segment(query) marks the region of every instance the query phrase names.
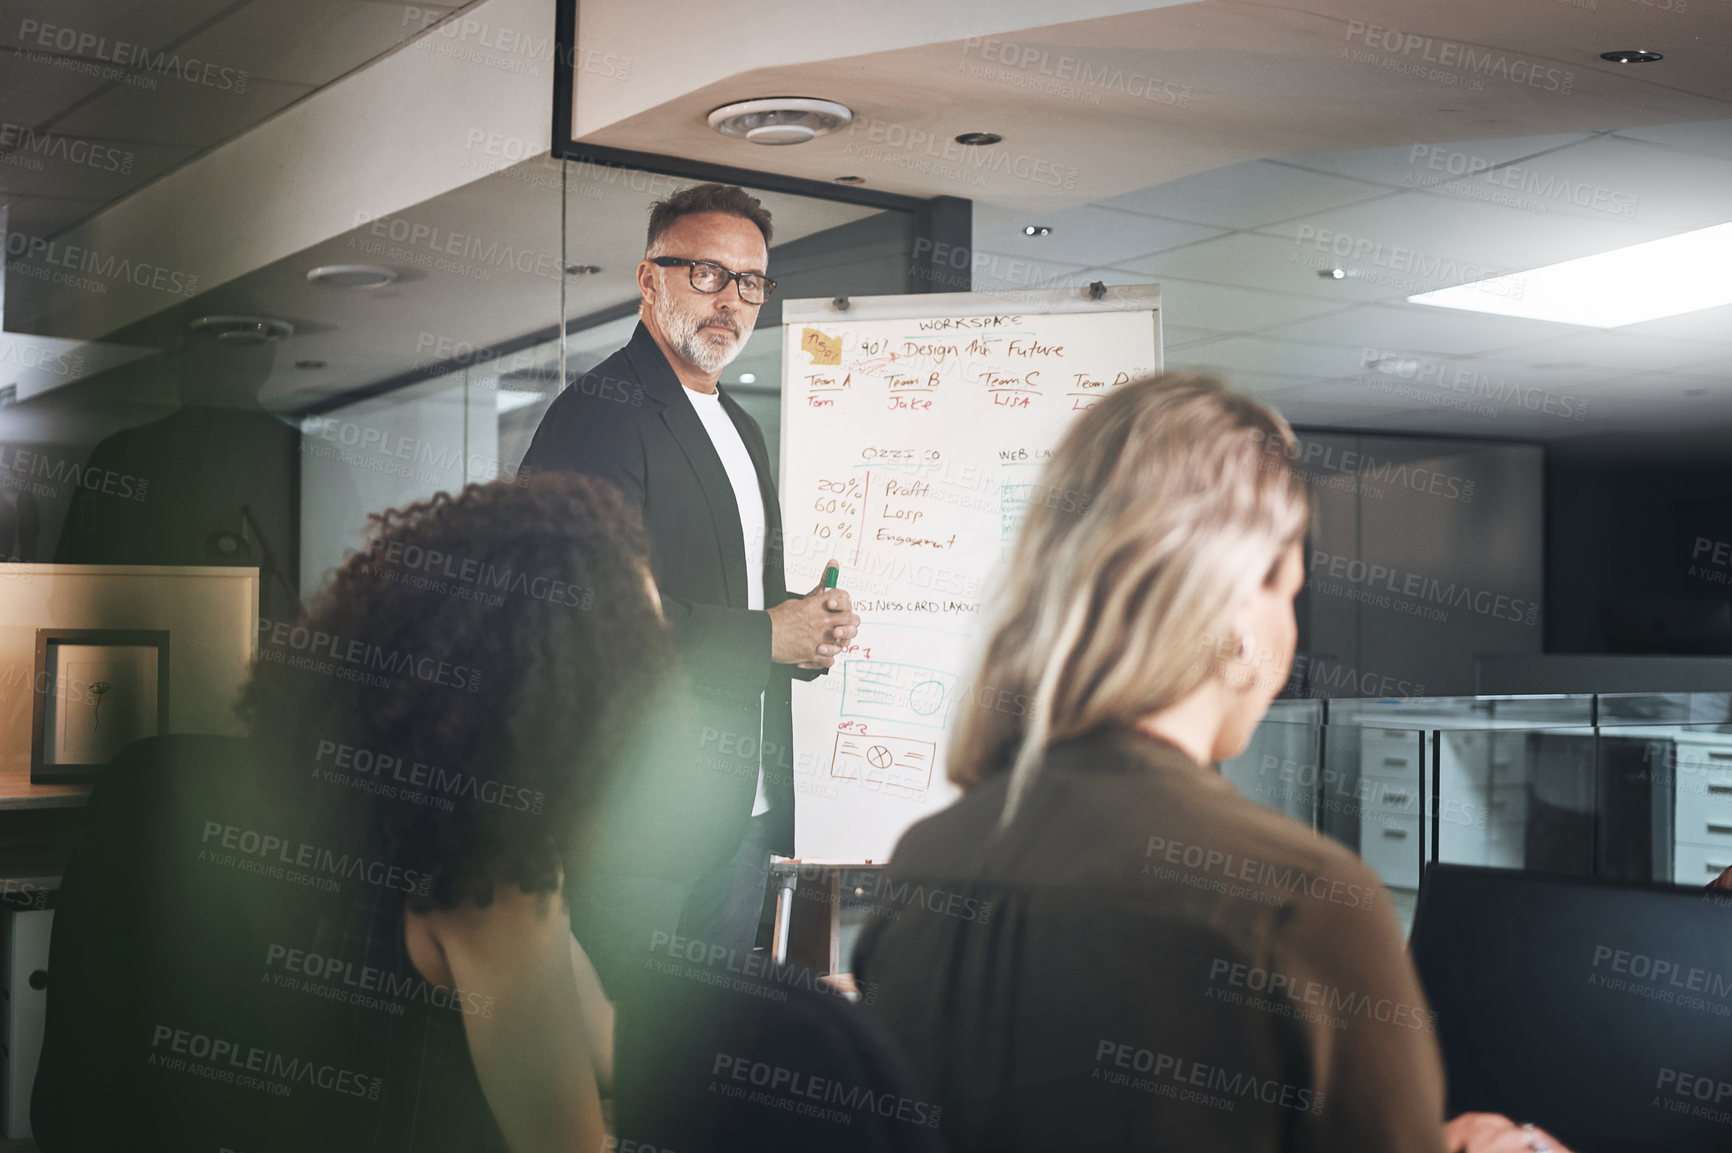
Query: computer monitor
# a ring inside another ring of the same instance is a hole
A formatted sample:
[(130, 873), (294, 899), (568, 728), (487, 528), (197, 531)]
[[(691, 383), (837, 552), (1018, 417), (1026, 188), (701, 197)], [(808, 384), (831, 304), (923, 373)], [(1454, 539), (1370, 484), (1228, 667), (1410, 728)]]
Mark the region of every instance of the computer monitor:
[(1425, 871), (1409, 945), (1432, 1008), (1447, 1070), (1449, 1113), (1492, 1111), (1542, 1126), (1580, 1153), (1725, 1151), (1732, 1148), (1732, 898), (1681, 887), (1629, 885), (1435, 863)]

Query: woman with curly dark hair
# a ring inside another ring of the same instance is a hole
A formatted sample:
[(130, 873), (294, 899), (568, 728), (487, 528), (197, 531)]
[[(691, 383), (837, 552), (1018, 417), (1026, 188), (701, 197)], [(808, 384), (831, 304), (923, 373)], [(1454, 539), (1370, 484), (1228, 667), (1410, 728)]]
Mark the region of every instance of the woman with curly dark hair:
[[(268, 751), (277, 811), (299, 814), (308, 842), (351, 847), (372, 872), (331, 923), (327, 954), (383, 975), (374, 984), (425, 990), (419, 1000), (457, 1010), (435, 1013), (423, 1034), (401, 1016), (361, 1014), (399, 1097), (397, 1123), (425, 1135), (413, 1148), (600, 1149), (603, 1139), (599, 1093), (610, 1075), (612, 1010), (571, 927), (565, 898), (568, 874), (590, 836), (642, 710), (664, 685), (672, 657), (647, 563), (648, 541), (635, 515), (611, 488), (581, 477), (548, 475), (466, 489), (373, 518), (367, 548), (346, 562), (305, 622), (261, 625), (260, 662), (241, 705), (258, 746)], [(478, 1106), (477, 1084), (498, 1129)]]

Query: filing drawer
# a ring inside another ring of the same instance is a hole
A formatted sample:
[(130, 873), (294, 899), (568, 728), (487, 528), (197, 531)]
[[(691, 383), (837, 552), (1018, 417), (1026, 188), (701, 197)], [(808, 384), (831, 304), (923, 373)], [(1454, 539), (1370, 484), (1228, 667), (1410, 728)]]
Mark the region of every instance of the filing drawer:
[(1420, 789), (1417, 778), (1396, 779), (1377, 777), (1366, 777), (1361, 780), (1359, 791), (1361, 811), (1369, 821), (1374, 815), (1405, 815), (1417, 817), (1420, 810)]
[(1687, 804), (1681, 799), (1675, 816), (1674, 837), (1678, 843), (1693, 843), (1710, 846), (1724, 844), (1732, 847), (1732, 800), (1716, 799), (1712, 803)]
[(1367, 729), (1362, 731), (1361, 738), (1360, 777), (1418, 781), (1420, 738), (1417, 733)]
[(1683, 808), (1686, 803), (1698, 807), (1714, 807), (1718, 805), (1732, 805), (1732, 766), (1694, 762), (1679, 762), (1674, 767), (1675, 791), (1679, 807)]
[(1732, 842), (1723, 847), (1680, 843), (1674, 849), (1674, 880), (1680, 885), (1706, 885), (1728, 867), (1732, 867)]
[(1675, 762), (1681, 771), (1688, 765), (1692, 770), (1721, 769), (1732, 775), (1732, 740), (1711, 740), (1698, 738), (1682, 737), (1676, 740), (1674, 752)]
[(1417, 815), (1407, 816), (1384, 815), (1374, 819), (1368, 814), (1361, 821), (1361, 857), (1379, 876), (1386, 885), (1410, 888), (1417, 887), (1419, 879), (1419, 823)]

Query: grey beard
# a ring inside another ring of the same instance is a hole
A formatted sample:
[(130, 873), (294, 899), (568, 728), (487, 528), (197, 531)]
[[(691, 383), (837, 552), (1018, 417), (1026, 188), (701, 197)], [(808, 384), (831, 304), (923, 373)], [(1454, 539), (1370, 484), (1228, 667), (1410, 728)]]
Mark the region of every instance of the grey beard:
[(720, 349), (710, 343), (700, 335), (700, 322), (694, 317), (663, 303), (657, 303), (657, 319), (672, 345), (682, 358), (707, 373), (718, 372), (738, 356), (744, 345), (743, 333), (738, 336), (730, 348)]

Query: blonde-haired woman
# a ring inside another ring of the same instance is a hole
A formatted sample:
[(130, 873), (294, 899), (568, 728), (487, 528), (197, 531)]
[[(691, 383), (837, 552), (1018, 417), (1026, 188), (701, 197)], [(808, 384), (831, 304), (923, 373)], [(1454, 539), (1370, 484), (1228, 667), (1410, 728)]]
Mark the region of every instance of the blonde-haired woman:
[[(1444, 1150), (1442, 1070), (1429, 1012), (1377, 876), (1345, 848), (1241, 797), (1210, 765), (1238, 754), (1287, 676), (1297, 637), (1292, 601), (1301, 586), (1308, 503), (1291, 430), (1279, 416), (1204, 376), (1164, 376), (1124, 385), (1072, 424), (1047, 466), (1009, 563), (971, 698), (950, 743), (950, 776), (967, 791), (956, 805), (912, 828), (898, 846), (855, 955), (855, 976), (910, 1056), (953, 1150), (1091, 1149), (1413, 1151)], [(1554, 1148), (1543, 1135), (1496, 1118), (1474, 1147)]]

